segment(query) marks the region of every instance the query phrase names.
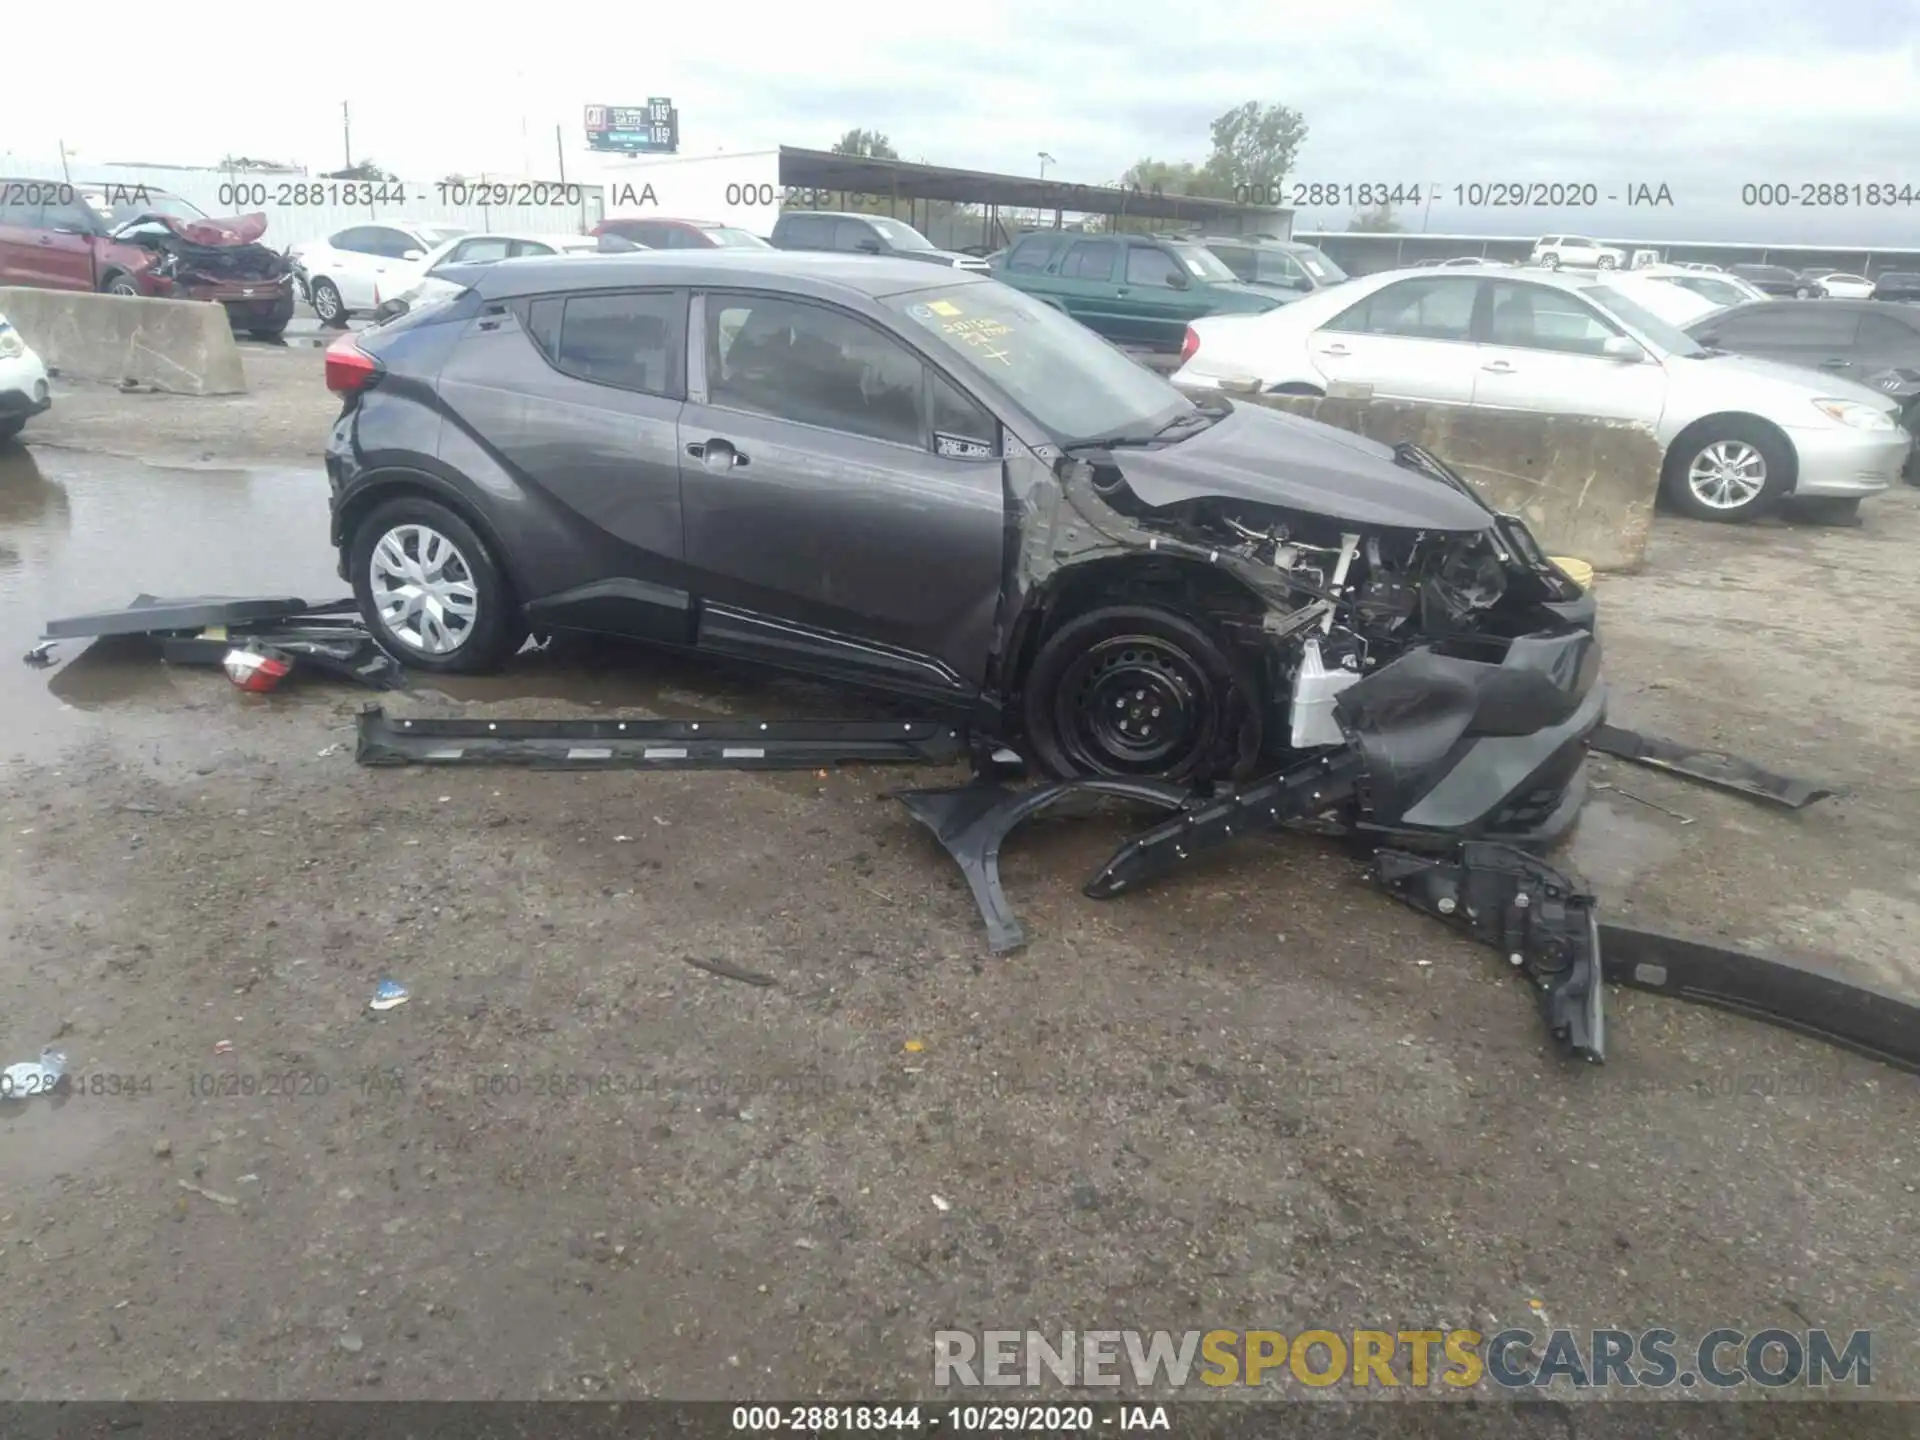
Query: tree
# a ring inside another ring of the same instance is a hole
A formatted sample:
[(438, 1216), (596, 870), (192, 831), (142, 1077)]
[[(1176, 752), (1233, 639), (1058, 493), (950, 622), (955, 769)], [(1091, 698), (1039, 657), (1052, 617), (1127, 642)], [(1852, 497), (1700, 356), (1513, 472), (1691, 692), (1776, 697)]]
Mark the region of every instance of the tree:
[(1198, 167), (1191, 161), (1172, 162), (1143, 158), (1128, 169), (1121, 177), (1120, 186), (1127, 189), (1138, 189), (1149, 194), (1156, 192), (1166, 195), (1187, 195), (1195, 193), (1193, 186), (1198, 175)]
[(847, 131), (831, 148), (833, 153), (844, 155), (880, 159), (899, 159), (898, 154), (886, 135), (876, 130), (856, 128)]
[(298, 169), (298, 167), (269, 160), (243, 156), (227, 155), (219, 162), (218, 169), (233, 172), (290, 172)]
[(1298, 149), (1309, 133), (1301, 112), (1277, 103), (1264, 106), (1251, 100), (1219, 116), (1211, 125), (1212, 152), (1201, 173), (1205, 189), (1194, 193), (1210, 193), (1223, 198), (1244, 198), (1249, 190), (1277, 188), (1292, 168)]
[(399, 177), (378, 167), (371, 159), (366, 159), (348, 168), (323, 173), (322, 178), (341, 180), (388, 182), (396, 181)]
[(1405, 228), (1394, 218), (1392, 207), (1383, 203), (1353, 216), (1347, 225), (1348, 232), (1369, 233), (1403, 233)]

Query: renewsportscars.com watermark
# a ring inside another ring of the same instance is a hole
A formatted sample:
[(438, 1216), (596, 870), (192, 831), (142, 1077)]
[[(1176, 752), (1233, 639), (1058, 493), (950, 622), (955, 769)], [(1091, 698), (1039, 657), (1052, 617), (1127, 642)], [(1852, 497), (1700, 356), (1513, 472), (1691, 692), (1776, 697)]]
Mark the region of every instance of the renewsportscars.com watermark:
[(1533, 1391), (1562, 1383), (1580, 1389), (1728, 1390), (1746, 1386), (1871, 1386), (1872, 1331), (1715, 1329), (1690, 1344), (1670, 1329), (1516, 1330), (1487, 1333), (1471, 1330), (1232, 1331), (936, 1331), (933, 1338), (935, 1387), (1133, 1386), (1137, 1388), (1257, 1387), (1290, 1381), (1312, 1387)]

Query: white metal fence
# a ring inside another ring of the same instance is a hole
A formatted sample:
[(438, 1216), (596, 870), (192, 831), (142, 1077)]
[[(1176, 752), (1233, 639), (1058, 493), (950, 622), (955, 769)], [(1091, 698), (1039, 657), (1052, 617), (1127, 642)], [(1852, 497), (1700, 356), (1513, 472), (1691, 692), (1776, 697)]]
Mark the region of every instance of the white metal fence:
[(214, 217), (259, 212), (269, 217), (264, 243), (281, 250), (301, 240), (322, 238), (348, 226), (372, 221), (405, 219), (467, 226), (476, 231), (516, 231), (540, 233), (584, 233), (603, 217), (604, 197), (601, 185), (519, 180), (370, 182), (331, 181), (295, 172), (260, 172), (152, 167), (63, 165), (0, 153), (0, 177), (125, 188), (128, 193), (139, 186), (178, 194)]

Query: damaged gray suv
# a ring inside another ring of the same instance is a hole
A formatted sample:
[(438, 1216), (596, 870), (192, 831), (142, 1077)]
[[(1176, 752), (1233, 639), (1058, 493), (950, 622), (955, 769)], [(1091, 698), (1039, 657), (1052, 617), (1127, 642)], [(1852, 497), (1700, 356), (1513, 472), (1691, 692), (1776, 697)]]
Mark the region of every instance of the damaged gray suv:
[(602, 631), (911, 698), (1029, 756), (1051, 774), (1199, 781), (1248, 776), (1332, 747), (1355, 747), (1366, 761), (1365, 813), (1391, 829), (1520, 838), (1551, 833), (1578, 809), (1583, 741), (1604, 710), (1592, 599), (1547, 559), (1521, 523), (1490, 511), (1450, 467), (1415, 446), (1386, 446), (1257, 404), (1196, 403), (1073, 320), (986, 277), (882, 258), (724, 250), (530, 260), (442, 272), (456, 292), (330, 349), (327, 382), (344, 400), (328, 446), (333, 541), (373, 633), (403, 664), (430, 672), (496, 668), (533, 632)]

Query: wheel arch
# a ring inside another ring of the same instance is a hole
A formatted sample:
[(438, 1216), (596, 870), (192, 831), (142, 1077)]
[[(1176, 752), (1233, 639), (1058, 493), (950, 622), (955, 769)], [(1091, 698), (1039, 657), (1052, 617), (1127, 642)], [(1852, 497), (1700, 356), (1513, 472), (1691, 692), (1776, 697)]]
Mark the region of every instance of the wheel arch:
[(1690, 445), (1697, 445), (1702, 437), (1716, 427), (1730, 424), (1755, 427), (1765, 432), (1782, 446), (1789, 462), (1789, 473), (1781, 494), (1790, 494), (1797, 480), (1798, 452), (1788, 432), (1778, 424), (1751, 412), (1735, 411), (1719, 411), (1696, 419), (1684, 427), (1669, 444), (1662, 460), (1662, 482), (1666, 482), (1672, 472), (1672, 467)]
[(524, 604), (525, 591), (513, 557), (494, 526), (456, 488), (424, 471), (396, 467), (376, 471), (361, 481), (336, 514), (337, 546), (345, 557), (361, 524), (374, 509), (392, 500), (409, 497), (425, 499), (441, 505), (457, 514), (485, 543), (510, 592), (511, 600), (517, 606)]

